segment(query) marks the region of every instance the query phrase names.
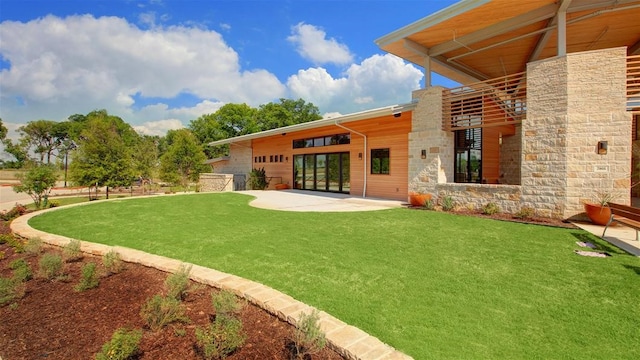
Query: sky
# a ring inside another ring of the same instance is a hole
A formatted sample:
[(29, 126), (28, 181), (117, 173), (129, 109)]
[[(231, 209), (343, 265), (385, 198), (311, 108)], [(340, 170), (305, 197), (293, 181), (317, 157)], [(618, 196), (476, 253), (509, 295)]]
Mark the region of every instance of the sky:
[[(411, 91), (422, 87), (423, 70), (379, 49), (374, 40), (455, 3), (449, 0), (166, 0), (0, 0), (0, 117), (14, 139), (18, 137), (15, 129), (30, 121), (41, 119), (63, 121), (73, 114), (86, 114), (93, 110), (104, 109), (128, 122), (141, 134), (164, 135), (169, 130), (188, 126), (190, 121), (214, 112), (226, 103), (245, 103), (254, 107), (283, 98), (296, 99), (301, 98), (318, 106), (322, 115), (332, 116), (410, 102)], [(434, 75), (433, 85), (454, 86), (453, 81)]]

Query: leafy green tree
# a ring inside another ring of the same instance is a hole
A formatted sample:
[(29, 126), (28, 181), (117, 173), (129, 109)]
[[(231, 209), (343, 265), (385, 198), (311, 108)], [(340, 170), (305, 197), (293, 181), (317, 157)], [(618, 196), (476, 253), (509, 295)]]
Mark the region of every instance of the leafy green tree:
[(21, 142), (26, 149), (32, 150), (35, 154), (39, 154), (39, 162), (44, 163), (45, 158), (47, 163), (51, 163), (51, 157), (58, 148), (61, 143), (61, 138), (66, 137), (64, 127), (59, 125), (57, 122), (49, 120), (38, 120), (28, 122), (27, 125), (21, 127), (17, 130), (21, 135)]
[(3, 124), (1, 117), (0, 120), (0, 140), (4, 140), (6, 137), (8, 130)]
[(4, 146), (4, 151), (12, 156), (15, 160), (5, 162), (5, 167), (19, 169), (25, 166), (26, 163), (29, 162), (28, 150), (19, 142), (14, 143), (11, 139), (5, 138), (2, 142)]
[(179, 184), (186, 189), (190, 181), (193, 182), (198, 181), (200, 173), (206, 171), (206, 166), (203, 161), (207, 160), (202, 148), (197, 139), (189, 129), (172, 130), (167, 134), (168, 144), (167, 151), (161, 156), (160, 178), (164, 181)]
[(259, 106), (257, 118), (257, 126), (259, 131), (263, 131), (277, 128), (321, 119), (322, 117), (319, 113), (319, 109), (311, 103), (307, 103), (302, 99), (294, 100), (281, 98), (279, 103), (270, 103)]
[(159, 165), (159, 155), (158, 146), (161, 138), (157, 136), (150, 136), (146, 135), (140, 137), (135, 147), (135, 150), (133, 154), (134, 169), (138, 177), (145, 179), (152, 179)]
[(39, 209), (43, 206), (47, 206), (48, 196), (52, 188), (54, 187), (57, 180), (56, 170), (51, 164), (37, 164), (24, 173), (20, 174), (17, 176), (21, 183), (12, 187), (16, 193), (26, 193), (33, 199), (35, 206)]
[[(109, 187), (126, 186), (131, 184), (135, 176), (135, 172), (132, 149), (126, 142), (131, 132), (135, 133), (130, 127), (119, 118), (108, 116), (96, 116), (89, 119), (84, 130), (80, 134), (76, 149), (72, 151), (72, 161), (70, 167), (70, 178), (77, 184), (83, 186), (107, 186), (107, 199), (109, 194)], [(129, 129), (121, 125), (126, 124)]]

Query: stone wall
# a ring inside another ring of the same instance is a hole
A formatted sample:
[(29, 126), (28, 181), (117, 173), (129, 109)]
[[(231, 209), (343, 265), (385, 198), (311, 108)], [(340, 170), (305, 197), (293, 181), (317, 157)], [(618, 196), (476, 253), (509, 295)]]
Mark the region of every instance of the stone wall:
[(515, 185), (500, 185), (484, 184), (462, 183), (437, 184), (435, 194), (439, 203), (444, 197), (449, 196), (453, 199), (456, 206), (471, 210), (480, 211), (483, 207), (489, 203), (494, 203), (498, 205), (501, 212), (516, 214), (521, 208), (522, 187)]
[(516, 126), (515, 135), (509, 136), (503, 136), (500, 152), (500, 184), (520, 185), (521, 180), (522, 150), (522, 127), (518, 124)]
[[(420, 192), (435, 193), (436, 185), (453, 179), (453, 166), (454, 140), (453, 133), (442, 131), (442, 87), (433, 87), (413, 92), (413, 99), (419, 101), (412, 117), (412, 130), (409, 134), (409, 192)], [(426, 157), (422, 159), (422, 150), (426, 150)]]
[(201, 173), (199, 180), (200, 192), (213, 192), (234, 191), (234, 185), (233, 181), (234, 175), (232, 174)]
[[(631, 155), (631, 115), (625, 111), (626, 91), (626, 48), (616, 48), (572, 54), (528, 64), (527, 73), (527, 117), (523, 124), (522, 205), (537, 209), (541, 215), (563, 218), (579, 217), (583, 210), (583, 203), (601, 192), (617, 193), (618, 202), (629, 203), (629, 190)], [(608, 141), (608, 154), (598, 154), (596, 148), (598, 141)]]
[(246, 176), (251, 172), (253, 155), (251, 145), (251, 140), (242, 142), (230, 144), (229, 159), (213, 165), (213, 172), (220, 174), (242, 174)]

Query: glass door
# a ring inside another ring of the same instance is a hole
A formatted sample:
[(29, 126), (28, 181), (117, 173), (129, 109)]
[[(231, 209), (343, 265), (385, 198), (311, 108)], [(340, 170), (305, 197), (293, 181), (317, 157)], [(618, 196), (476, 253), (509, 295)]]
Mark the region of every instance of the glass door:
[(307, 190), (312, 190), (338, 192), (350, 192), (350, 165), (349, 152), (345, 153), (330, 153), (299, 155), (294, 155), (294, 162), (293, 166), (294, 178), (294, 187)]

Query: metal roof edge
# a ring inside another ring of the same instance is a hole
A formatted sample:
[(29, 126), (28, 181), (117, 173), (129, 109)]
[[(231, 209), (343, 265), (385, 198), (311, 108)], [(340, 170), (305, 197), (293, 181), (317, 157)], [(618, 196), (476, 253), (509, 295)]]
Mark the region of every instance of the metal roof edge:
[(214, 141), (207, 144), (213, 146), (221, 145), (256, 139), (285, 133), (305, 130), (332, 125), (338, 123), (345, 123), (363, 120), (375, 117), (387, 115), (391, 115), (395, 113), (406, 111), (412, 111), (417, 106), (417, 102), (413, 101), (405, 104), (394, 105), (363, 111), (340, 116), (327, 118), (283, 127), (245, 135)]
[(493, 1), (491, 0), (464, 0), (449, 6), (423, 18), (401, 28), (379, 38), (374, 41), (380, 48), (407, 37), (417, 32), (425, 29), (464, 13), (478, 7)]

